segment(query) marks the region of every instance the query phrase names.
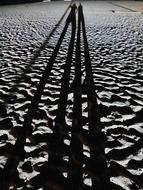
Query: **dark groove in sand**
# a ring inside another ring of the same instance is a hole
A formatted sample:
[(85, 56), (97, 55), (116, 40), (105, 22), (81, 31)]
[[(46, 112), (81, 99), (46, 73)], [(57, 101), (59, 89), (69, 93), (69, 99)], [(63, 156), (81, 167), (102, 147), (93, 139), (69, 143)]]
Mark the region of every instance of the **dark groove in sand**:
[(108, 2), (110, 3), (118, 7), (119, 7), (123, 8), (132, 12), (138, 12), (134, 10), (124, 6), (118, 4), (114, 2)]

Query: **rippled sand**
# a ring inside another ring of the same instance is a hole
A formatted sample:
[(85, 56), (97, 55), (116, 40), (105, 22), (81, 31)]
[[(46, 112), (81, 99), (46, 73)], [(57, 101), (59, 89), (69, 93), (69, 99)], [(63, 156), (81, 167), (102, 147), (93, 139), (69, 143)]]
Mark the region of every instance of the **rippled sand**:
[[(105, 12), (98, 10), (93, 2), (87, 3), (86, 1), (83, 5), (86, 21), (88, 40), (89, 44), (96, 91), (100, 108), (100, 113), (103, 131), (107, 136), (107, 142), (105, 150), (110, 171), (110, 180), (121, 189), (131, 190), (141, 189), (143, 185), (142, 181), (143, 177), (143, 139), (142, 135), (143, 131), (143, 62), (143, 15), (130, 12), (117, 8), (117, 12), (113, 13), (114, 6), (110, 8), (102, 7)], [(57, 22), (68, 5), (68, 3), (61, 2), (59, 3), (54, 2), (52, 3), (37, 3), (30, 5), (27, 4), (23, 5), (0, 7), (0, 39), (1, 43), (0, 48), (0, 137), (0, 175), (9, 157), (14, 154), (14, 145), (21, 130), (26, 112), (31, 101), (43, 71), (48, 62), (50, 56), (57, 41), (64, 23), (63, 22), (40, 55), (37, 59), (33, 61), (33, 56), (53, 27)], [(50, 152), (50, 143), (53, 132), (52, 123), (55, 119), (60, 90), (63, 71), (69, 41), (70, 31), (68, 31), (55, 62), (50, 76), (32, 123), (34, 129), (31, 135), (26, 138), (26, 143), (24, 147), (26, 158), (18, 163), (15, 178), (10, 180), (11, 189), (32, 189), (33, 187), (40, 190), (40, 177), (35, 178), (40, 174), (42, 166), (46, 167)], [(68, 96), (68, 100), (66, 122), (68, 127), (71, 126), (73, 99), (72, 83), (74, 79), (74, 65), (72, 65), (70, 80), (71, 87), (71, 91)], [(85, 94), (83, 97), (83, 126), (88, 129), (87, 122), (87, 107)], [(71, 140), (69, 135), (64, 144), (68, 148)], [(84, 184), (91, 185), (90, 180), (85, 178)], [(85, 68), (83, 63), (83, 82), (85, 78)], [(63, 159), (68, 161), (68, 157), (64, 156)], [(12, 181), (16, 181), (14, 186)]]

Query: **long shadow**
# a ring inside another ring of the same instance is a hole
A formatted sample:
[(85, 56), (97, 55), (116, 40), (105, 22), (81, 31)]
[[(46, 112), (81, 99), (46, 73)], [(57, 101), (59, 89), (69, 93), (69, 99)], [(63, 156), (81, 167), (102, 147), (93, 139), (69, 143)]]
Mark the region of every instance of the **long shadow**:
[(78, 140), (77, 134), (82, 133), (82, 91), (81, 78), (82, 74), (81, 69), (81, 14), (80, 7), (78, 7), (78, 18), (77, 35), (76, 42), (75, 69), (75, 77), (73, 83), (74, 83), (73, 94), (74, 92), (73, 101), (73, 112), (72, 127), (72, 131), (71, 136), (72, 134), (70, 146), (69, 165), (71, 166), (72, 170), (69, 174), (68, 179), (68, 183), (70, 187), (70, 189), (76, 189), (83, 188), (83, 145), (79, 139)]
[[(78, 9), (78, 19), (76, 45), (75, 43), (76, 27), (76, 6), (75, 4), (71, 6), (71, 10), (68, 16), (63, 30), (51, 56), (38, 85), (33, 98), (24, 119), (23, 126), (18, 134), (15, 146), (8, 148), (12, 148), (10, 156), (7, 161), (1, 176), (0, 190), (8, 190), (12, 183), (19, 182), (17, 168), (19, 161), (26, 158), (27, 154), (24, 150), (27, 136), (32, 135), (33, 128), (32, 126), (32, 122), (41, 99), (45, 86), (50, 75), (56, 58), (68, 28), (71, 24), (71, 36), (64, 68), (64, 72), (61, 81), (61, 86), (56, 117), (53, 127), (52, 126), (53, 133), (47, 136), (47, 144), (45, 148), (49, 155), (48, 159), (39, 170), (40, 173), (29, 182), (36, 189), (43, 187), (43, 189), (60, 189), (64, 190), (93, 189), (100, 190), (111, 189), (110, 184), (105, 152), (104, 153), (106, 139), (104, 135), (101, 131), (102, 127), (100, 122), (99, 107), (97, 103), (97, 97), (94, 84), (89, 50), (86, 32), (85, 23), (82, 6), (80, 5)], [(85, 132), (82, 126), (82, 99), (83, 89), (81, 77), (82, 76), (81, 67), (81, 34), (83, 35), (83, 39), (85, 63), (85, 68), (86, 74), (85, 83), (87, 98), (89, 131)], [(73, 58), (74, 46), (76, 47), (75, 62), (75, 70), (74, 87), (73, 91), (74, 95), (73, 104), (73, 111), (72, 126), (70, 130), (66, 123), (65, 118), (67, 114), (66, 111), (68, 96), (70, 89), (69, 85), (72, 59)], [(87, 173), (92, 180), (92, 188), (85, 185), (83, 181), (83, 174)], [(90, 157), (85, 157), (83, 154), (83, 145), (89, 146), (90, 152)], [(72, 138), (71, 139), (70, 147), (64, 143), (64, 140)], [(68, 162), (62, 159), (64, 156), (68, 156), (69, 160)], [(67, 178), (63, 176), (64, 171), (68, 174)], [(69, 133), (71, 133), (71, 138), (69, 134)]]
[[(36, 110), (39, 103), (46, 83), (51, 71), (53, 65), (57, 55), (62, 42), (64, 38), (70, 23), (73, 23), (73, 19), (75, 14), (75, 5), (73, 5), (71, 10), (66, 21), (65, 27), (64, 28), (62, 32), (55, 48), (47, 66), (43, 74), (39, 83), (36, 91), (34, 95), (33, 99), (25, 117), (23, 127), (22, 127), (20, 132), (18, 135), (17, 140), (15, 146), (11, 146), (11, 153), (13, 153), (9, 157), (6, 163), (3, 171), (1, 177), (0, 189), (3, 190), (8, 190), (11, 184), (12, 183), (18, 179), (17, 172), (17, 166), (20, 160), (23, 160), (26, 156), (26, 154), (24, 150), (24, 146), (26, 141), (26, 138), (27, 136), (32, 134), (32, 128), (31, 124)], [(72, 31), (73, 35), (72, 33), (71, 43), (69, 47), (69, 56), (71, 60), (71, 46), (74, 40), (73, 38), (75, 27), (74, 25), (74, 30)], [(67, 58), (67, 62), (69, 62), (70, 61), (68, 57)]]
[[(68, 148), (64, 143), (64, 139), (67, 134), (68, 130), (66, 128), (66, 124), (65, 119), (66, 111), (67, 99), (69, 91), (69, 85), (70, 71), (72, 60), (74, 45), (75, 40), (76, 24), (75, 12), (76, 8), (75, 3), (72, 7), (72, 8), (70, 16), (67, 21), (70, 21), (71, 23), (72, 28), (70, 41), (65, 65), (64, 70), (63, 76), (61, 80), (62, 81), (59, 100), (57, 113), (56, 115), (55, 124), (52, 129), (53, 129), (53, 139), (50, 146), (51, 146), (51, 153), (49, 153), (49, 156), (48, 163), (44, 164), (40, 171), (39, 175), (33, 179), (33, 184), (37, 184), (38, 188), (47, 181), (50, 185), (45, 186), (52, 189), (55, 186), (64, 190), (66, 190), (68, 185), (66, 178), (64, 177), (62, 173), (66, 170), (70, 169), (63, 159), (64, 154), (67, 154), (68, 150)], [(41, 176), (45, 176), (46, 173), (46, 179)], [(37, 183), (37, 181), (40, 181), (40, 182), (41, 183)], [(42, 178), (43, 179), (41, 182), (40, 179)], [(50, 172), (51, 170), (50, 175), (49, 174), (49, 170)]]
[(110, 189), (110, 184), (108, 171), (106, 159), (104, 149), (105, 149), (105, 145), (106, 139), (104, 135), (101, 131), (102, 127), (100, 122), (99, 107), (97, 103), (97, 96), (95, 92), (95, 88), (93, 78), (92, 68), (91, 63), (88, 44), (86, 32), (85, 23), (82, 7), (81, 5), (80, 7), (82, 23), (82, 28), (83, 38), (84, 48), (85, 64), (86, 76), (85, 83), (87, 96), (88, 110), (89, 133), (88, 138), (87, 136), (85, 140), (88, 145), (90, 149), (90, 158), (91, 159), (87, 160), (86, 167), (87, 171), (90, 171), (90, 176), (92, 179), (92, 187), (93, 189), (102, 190), (100, 189), (105, 190)]
[(58, 22), (53, 28), (49, 34), (46, 38), (45, 40), (39, 48), (35, 51), (33, 56), (31, 60), (30, 60), (28, 65), (25, 68), (23, 72), (19, 77), (11, 89), (9, 95), (13, 95), (13, 92), (15, 92), (15, 88), (17, 88), (20, 83), (25, 78), (27, 73), (31, 70), (33, 65), (40, 55), (41, 52), (45, 49), (48, 44), (50, 39), (54, 34), (57, 29), (60, 25), (63, 20), (71, 7), (71, 6), (73, 3), (73, 1), (71, 1), (69, 5)]

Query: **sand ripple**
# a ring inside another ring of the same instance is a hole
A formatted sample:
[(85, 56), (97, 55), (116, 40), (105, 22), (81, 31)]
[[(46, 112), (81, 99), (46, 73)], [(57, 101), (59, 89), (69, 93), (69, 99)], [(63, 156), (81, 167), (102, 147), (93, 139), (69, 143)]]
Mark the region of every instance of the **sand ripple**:
[[(88, 37), (91, 53), (91, 57), (94, 80), (100, 108), (100, 112), (103, 131), (107, 135), (106, 153), (109, 165), (111, 182), (117, 185), (118, 189), (139, 189), (138, 186), (143, 187), (142, 181), (143, 177), (143, 151), (142, 147), (143, 141), (143, 82), (142, 78), (143, 74), (143, 66), (142, 62), (143, 58), (142, 35), (143, 31), (142, 16), (136, 15), (115, 15), (109, 14), (101, 16), (96, 13), (94, 22), (90, 17), (86, 17)], [(54, 36), (35, 62), (31, 62), (36, 48), (38, 48), (43, 41), (46, 35), (51, 29), (53, 25), (57, 21), (59, 16), (51, 16), (55, 13), (47, 14), (47, 9), (43, 7), (43, 11), (37, 14), (37, 7), (34, 5), (32, 14), (28, 7), (25, 14), (25, 5), (20, 5), (20, 10), (15, 8), (9, 9), (0, 13), (0, 17), (3, 22), (0, 33), (1, 47), (0, 59), (1, 63), (0, 68), (0, 164), (0, 175), (9, 157), (14, 154), (14, 146), (20, 132), (21, 134), (23, 121), (43, 71), (53, 50), (55, 43), (59, 36), (61, 28), (56, 32)], [(69, 31), (63, 43), (55, 62), (42, 96), (41, 101), (32, 121), (33, 130), (31, 135), (27, 136), (24, 148), (26, 156), (18, 162), (18, 167), (16, 172), (15, 187), (11, 184), (11, 188), (20, 189), (32, 189), (34, 187), (40, 190), (40, 172), (44, 173), (44, 168), (49, 170), (48, 160), (50, 155), (59, 155), (63, 157), (63, 162), (59, 163), (55, 166), (50, 166), (50, 169), (56, 167), (61, 171), (66, 179), (66, 172), (71, 170), (67, 163), (69, 160), (69, 147), (71, 140), (71, 127), (73, 103), (74, 73), (74, 64), (72, 65), (70, 77), (70, 92), (68, 96), (66, 120), (66, 126), (69, 132), (61, 131), (65, 136), (64, 144), (58, 150), (54, 147), (58, 146), (53, 140), (54, 129), (53, 124), (57, 111), (62, 77), (67, 51), (67, 45), (69, 41)], [(83, 128), (88, 131), (87, 106), (87, 97), (83, 94), (82, 98), (83, 120)], [(84, 153), (86, 160), (89, 156), (88, 147), (84, 146)], [(90, 189), (90, 179), (85, 175), (85, 183)], [(83, 92), (84, 90), (85, 68), (82, 64), (83, 78)]]

